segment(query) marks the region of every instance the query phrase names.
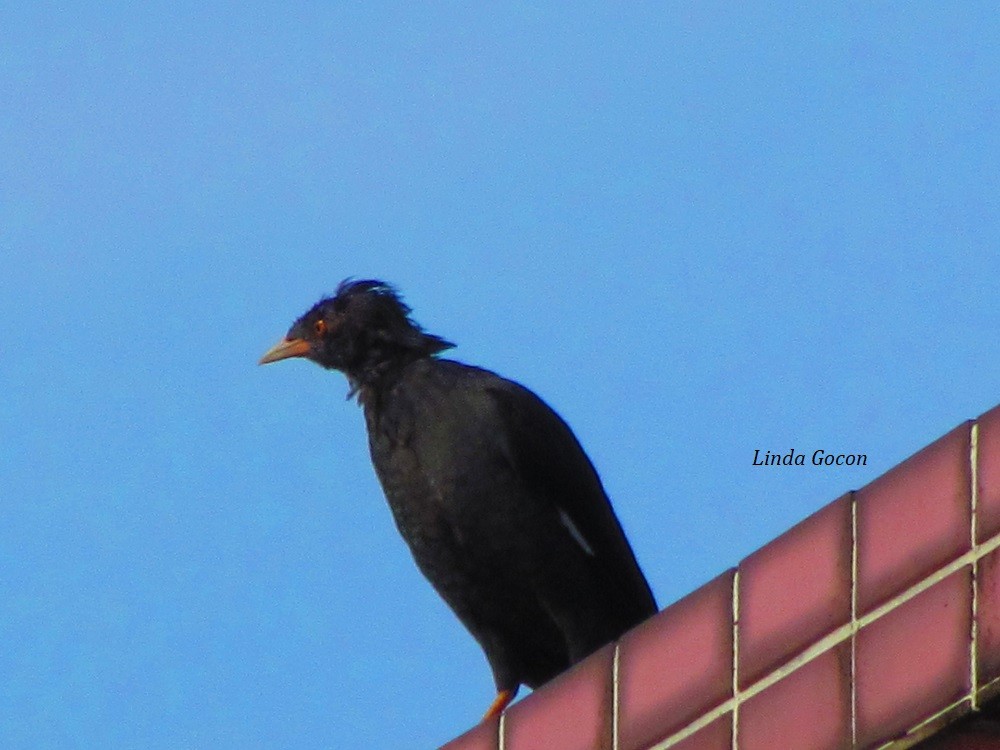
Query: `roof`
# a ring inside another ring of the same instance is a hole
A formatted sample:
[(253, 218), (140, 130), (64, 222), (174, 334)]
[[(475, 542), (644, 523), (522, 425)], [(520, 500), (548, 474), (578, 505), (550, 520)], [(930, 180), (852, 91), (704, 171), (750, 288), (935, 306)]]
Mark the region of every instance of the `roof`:
[(694, 592), (669, 607), (509, 709), (501, 719), (483, 723), (444, 746), (448, 750), (742, 750), (912, 747), (933, 736), (921, 749), (1000, 748), (1000, 633), (1000, 406), (974, 420), (967, 421), (865, 487), (842, 496)]

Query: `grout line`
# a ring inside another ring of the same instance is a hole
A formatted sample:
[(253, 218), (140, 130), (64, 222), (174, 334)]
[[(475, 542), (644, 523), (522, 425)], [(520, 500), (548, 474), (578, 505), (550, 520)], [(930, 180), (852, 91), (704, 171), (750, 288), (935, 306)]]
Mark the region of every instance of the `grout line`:
[[(944, 708), (923, 719), (917, 724), (908, 729), (904, 734), (884, 742), (880, 745), (876, 746), (876, 750), (902, 750), (912, 747), (918, 743), (929, 738), (935, 733), (927, 731), (933, 724), (962, 706), (969, 703), (969, 696), (964, 696), (948, 705)], [(969, 712), (961, 711), (955, 719)]]
[(672, 735), (655, 745), (649, 750), (666, 750), (754, 696), (852, 636), (858, 631), (896, 609), (957, 571), (990, 553), (1000, 548), (1000, 533), (947, 564), (865, 615), (839, 627), (733, 697), (728, 699)]
[(619, 675), (620, 665), (620, 643), (616, 642), (614, 646), (612, 668), (612, 712), (611, 716), (612, 750), (618, 750), (619, 744), (619, 721), (620, 679)]
[[(978, 686), (978, 599), (979, 595), (978, 576), (978, 558), (974, 558), (971, 566), (972, 590), (972, 600), (970, 646), (970, 675), (971, 707), (973, 711), (979, 708), (977, 692)], [(979, 426), (978, 422), (973, 422), (970, 433), (970, 527), (972, 551), (976, 550), (978, 529), (977, 522), (979, 494), (978, 483), (978, 452)]]
[(977, 691), (980, 696), (985, 695), (989, 692), (993, 692), (995, 694), (1000, 686), (1000, 676), (982, 685), (978, 691)]
[(858, 620), (858, 629), (862, 628), (902, 605), (959, 570), (1000, 547), (1000, 534), (977, 548), (965, 553), (948, 564), (940, 568), (930, 575), (914, 584), (908, 589), (882, 604)]
[[(738, 668), (739, 660), (739, 591), (740, 571), (737, 566), (733, 576), (732, 607), (733, 622), (732, 639), (732, 689), (734, 698), (739, 694)], [(739, 710), (739, 703), (735, 702), (733, 707), (732, 716), (732, 750), (738, 750)]]
[(857, 627), (858, 551), (858, 528), (856, 492), (852, 491), (850, 495), (851, 519), (851, 550), (850, 615), (851, 633), (850, 666), (851, 670), (850, 691), (850, 725), (852, 747), (857, 745)]
[[(922, 733), (923, 730), (944, 716), (961, 707), (963, 703), (969, 703), (969, 712), (962, 712), (955, 716), (956, 721), (961, 716), (974, 711), (972, 702), (967, 695), (931, 715), (923, 719), (917, 724), (908, 729), (904, 735), (892, 739), (878, 746), (876, 750), (901, 750), (912, 747), (923, 740), (927, 739), (929, 735)], [(980, 695), (1000, 685), (1000, 677), (986, 684), (978, 691), (975, 697), (978, 702)]]
[[(969, 703), (970, 712), (975, 711), (973, 702), (966, 695), (942, 709), (927, 717), (906, 731), (904, 735), (885, 742), (876, 750), (899, 750), (912, 747), (922, 740), (927, 739), (927, 735), (921, 735), (921, 730), (959, 707), (964, 703)], [(1000, 678), (996, 678), (981, 687), (974, 696), (977, 703), (984, 694), (1000, 685)], [(956, 719), (961, 715), (967, 715), (968, 712), (962, 712)]]

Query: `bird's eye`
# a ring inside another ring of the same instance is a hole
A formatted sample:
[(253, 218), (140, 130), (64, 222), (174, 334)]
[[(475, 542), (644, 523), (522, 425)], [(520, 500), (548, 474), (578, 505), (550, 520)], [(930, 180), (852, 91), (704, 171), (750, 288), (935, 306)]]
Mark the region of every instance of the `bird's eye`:
[(324, 319), (318, 319), (314, 324), (314, 331), (317, 336), (322, 337), (327, 331), (327, 325)]

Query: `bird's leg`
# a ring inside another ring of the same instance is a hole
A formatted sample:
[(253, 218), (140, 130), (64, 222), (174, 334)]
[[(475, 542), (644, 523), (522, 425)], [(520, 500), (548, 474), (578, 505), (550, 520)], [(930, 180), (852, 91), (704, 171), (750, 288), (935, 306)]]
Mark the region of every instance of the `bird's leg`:
[(484, 716), (482, 721), (487, 721), (500, 715), (514, 699), (519, 688), (516, 686), (512, 689), (506, 689), (499, 692)]

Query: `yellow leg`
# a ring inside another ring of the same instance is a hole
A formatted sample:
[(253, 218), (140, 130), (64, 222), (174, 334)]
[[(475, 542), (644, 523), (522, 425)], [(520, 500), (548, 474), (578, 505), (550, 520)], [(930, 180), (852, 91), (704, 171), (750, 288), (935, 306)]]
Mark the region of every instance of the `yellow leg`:
[(484, 722), (499, 716), (513, 700), (517, 693), (517, 688), (510, 690), (504, 690), (499, 692), (487, 711), (483, 718)]

